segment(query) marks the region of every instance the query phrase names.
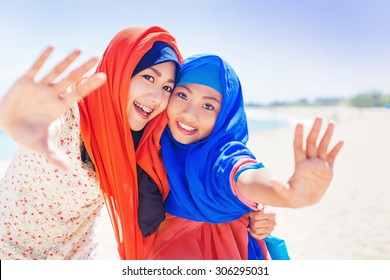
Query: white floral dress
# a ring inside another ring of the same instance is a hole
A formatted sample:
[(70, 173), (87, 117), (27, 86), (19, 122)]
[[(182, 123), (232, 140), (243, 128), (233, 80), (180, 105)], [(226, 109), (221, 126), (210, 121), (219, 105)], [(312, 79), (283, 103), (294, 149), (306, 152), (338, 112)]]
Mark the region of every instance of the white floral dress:
[(48, 164), (46, 158), (19, 148), (15, 154), (5, 175), (0, 181), (0, 259), (92, 259), (96, 246), (94, 239), (94, 233), (97, 221), (104, 203), (95, 172), (81, 161), (80, 152), (81, 139), (79, 125), (80, 121), (78, 107), (74, 106), (68, 113), (64, 115), (54, 136), (56, 144), (68, 155), (72, 163), (71, 169), (67, 172), (59, 170)]

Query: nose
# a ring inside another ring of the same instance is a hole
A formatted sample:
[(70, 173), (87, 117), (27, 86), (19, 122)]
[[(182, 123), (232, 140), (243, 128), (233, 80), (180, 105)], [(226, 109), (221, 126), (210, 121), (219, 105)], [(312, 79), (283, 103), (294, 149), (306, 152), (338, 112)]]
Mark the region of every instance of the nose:
[(163, 89), (158, 88), (154, 88), (150, 95), (150, 98), (151, 102), (157, 105), (161, 104), (163, 97)]
[(184, 115), (186, 120), (191, 121), (196, 120), (197, 118), (197, 114), (198, 114), (195, 106), (192, 106), (189, 104), (183, 108), (183, 115)]

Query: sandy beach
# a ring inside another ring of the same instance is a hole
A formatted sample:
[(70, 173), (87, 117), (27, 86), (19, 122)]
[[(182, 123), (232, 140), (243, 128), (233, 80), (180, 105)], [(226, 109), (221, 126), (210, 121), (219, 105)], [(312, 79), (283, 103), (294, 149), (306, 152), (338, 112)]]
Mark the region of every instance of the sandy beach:
[[(345, 141), (345, 145), (336, 161), (334, 179), (329, 190), (321, 202), (314, 206), (298, 209), (275, 209), (277, 216), (277, 225), (273, 235), (285, 239), (292, 259), (301, 260), (390, 260), (390, 109), (361, 109), (345, 107), (319, 107), (308, 108), (281, 108), (263, 109), (261, 113), (269, 117), (282, 118), (287, 118), (293, 122), (300, 120), (304, 121), (306, 129), (311, 123), (307, 121), (318, 115), (322, 116), (326, 121), (330, 119), (335, 121), (336, 125), (334, 140), (341, 139)], [(287, 180), (292, 172), (293, 166), (293, 154), (292, 143), (294, 127), (292, 127), (263, 132), (251, 133), (249, 145), (258, 159), (268, 168), (280, 177)], [(107, 213), (103, 211), (99, 224), (96, 237), (100, 243), (100, 247), (95, 259), (118, 259), (115, 243)], [(0, 162), (0, 175), (5, 171), (8, 162)]]
[[(334, 179), (328, 192), (320, 203), (314, 206), (300, 209), (275, 209), (277, 216), (277, 225), (274, 235), (285, 239), (292, 259), (305, 260), (337, 260), (348, 259), (353, 260), (390, 259), (390, 109), (362, 109), (343, 107), (328, 107), (316, 108), (283, 108), (267, 109), (267, 113), (277, 117), (285, 117), (295, 120), (305, 120), (312, 119), (318, 115), (335, 121), (336, 125), (334, 140), (344, 139), (345, 144), (335, 163)], [(293, 158), (292, 141), (294, 128), (252, 134), (249, 144), (259, 160), (281, 177), (287, 180), (293, 170)]]

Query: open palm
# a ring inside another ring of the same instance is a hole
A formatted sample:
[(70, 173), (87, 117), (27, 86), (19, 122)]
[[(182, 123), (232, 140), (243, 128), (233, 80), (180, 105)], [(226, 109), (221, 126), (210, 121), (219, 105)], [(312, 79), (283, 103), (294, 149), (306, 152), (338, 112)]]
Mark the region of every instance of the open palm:
[(56, 166), (63, 169), (67, 168), (67, 157), (59, 151), (50, 140), (49, 133), (49, 127), (51, 123), (65, 113), (75, 102), (103, 84), (106, 79), (105, 75), (101, 73), (92, 75), (91, 77), (79, 86), (65, 94), (67, 88), (81, 79), (83, 75), (93, 67), (97, 62), (97, 58), (92, 58), (72, 71), (65, 77), (55, 83), (53, 81), (59, 77), (71, 64), (80, 54), (79, 50), (74, 51), (62, 61), (55, 66), (52, 70), (39, 81), (36, 81), (36, 76), (54, 48), (49, 47), (43, 52), (35, 62), (29, 71), (16, 82), (0, 102), (1, 117), (0, 115), (0, 127), (5, 131), (19, 144), (35, 152), (37, 152), (47, 157), (50, 162)]
[(306, 140), (306, 149), (303, 148), (303, 128), (301, 124), (296, 125), (294, 143), (295, 169), (288, 183), (293, 195), (292, 205), (300, 207), (302, 206), (315, 204), (320, 200), (327, 190), (333, 177), (333, 166), (336, 157), (343, 145), (343, 141), (339, 141), (329, 153), (328, 148), (334, 129), (334, 125), (331, 121), (328, 126), (317, 147), (317, 142), (322, 122), (322, 118), (316, 118), (312, 128)]

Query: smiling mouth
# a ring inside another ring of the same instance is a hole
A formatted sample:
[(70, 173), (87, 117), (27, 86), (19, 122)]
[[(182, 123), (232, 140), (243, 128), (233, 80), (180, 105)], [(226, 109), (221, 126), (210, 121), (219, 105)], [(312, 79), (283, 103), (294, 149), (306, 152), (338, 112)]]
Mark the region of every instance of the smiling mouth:
[(197, 128), (192, 127), (179, 121), (177, 121), (178, 127), (179, 125), (180, 130), (187, 134), (192, 134), (196, 132), (197, 130)]
[(152, 109), (142, 104), (135, 102), (134, 103), (135, 107), (136, 107), (138, 112), (144, 116), (146, 116), (150, 115), (153, 111)]

